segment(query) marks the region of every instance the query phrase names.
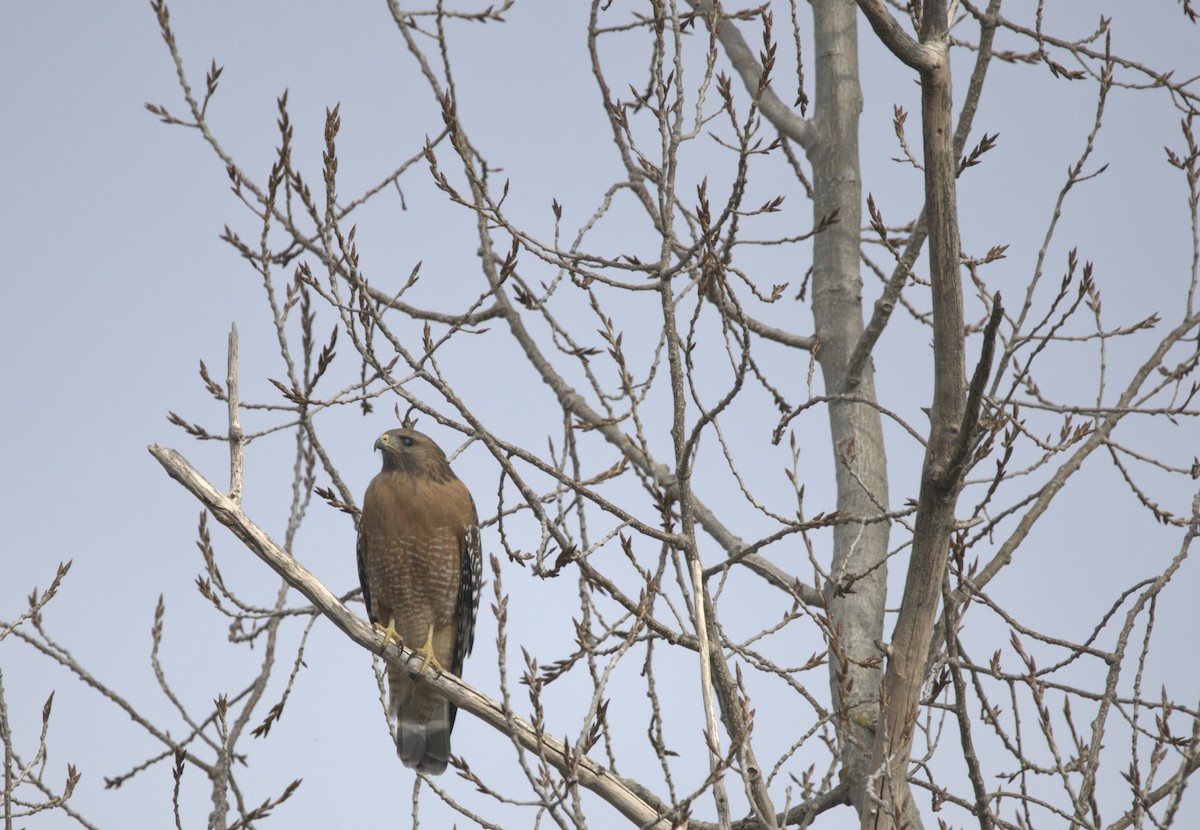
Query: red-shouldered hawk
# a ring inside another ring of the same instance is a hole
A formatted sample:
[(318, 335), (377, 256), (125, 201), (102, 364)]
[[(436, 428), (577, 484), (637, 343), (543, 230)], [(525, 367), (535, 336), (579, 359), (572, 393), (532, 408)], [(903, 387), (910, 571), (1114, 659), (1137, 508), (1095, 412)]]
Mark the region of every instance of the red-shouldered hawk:
[[(394, 429), (383, 434), (374, 445), (383, 455), (382, 471), (370, 482), (363, 500), (357, 547), (359, 576), (370, 620), (385, 637), (417, 649), (428, 665), (460, 675), (465, 657), (471, 652), (483, 561), (475, 505), (465, 485), (454, 475), (442, 450), (427, 436), (409, 429)], [(388, 667), (389, 717), (396, 725), (397, 752), (404, 764), (426, 774), (440, 774), (447, 766), (456, 708), (432, 689), (400, 670)]]

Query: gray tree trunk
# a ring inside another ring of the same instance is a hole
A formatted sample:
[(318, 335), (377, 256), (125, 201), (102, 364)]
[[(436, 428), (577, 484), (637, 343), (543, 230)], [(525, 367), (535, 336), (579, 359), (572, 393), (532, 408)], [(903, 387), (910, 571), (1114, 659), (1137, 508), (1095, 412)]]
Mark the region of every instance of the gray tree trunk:
[[(860, 237), (862, 202), (858, 133), (862, 99), (858, 76), (856, 7), (853, 0), (814, 0), (815, 72), (815, 140), (808, 153), (813, 166), (814, 222), (836, 213), (839, 221), (815, 237), (813, 260), (813, 314), (820, 345), (818, 356), (826, 390), (835, 394), (844, 390), (848, 360), (864, 330), (860, 265)], [(830, 679), (845, 779), (851, 782), (851, 801), (861, 812), (880, 686), (879, 647), (886, 594), (888, 526), (884, 521), (867, 524), (849, 523), (835, 526), (831, 581), (825, 589), (833, 638), (830, 657)], [(874, 516), (887, 509), (888, 493), (880, 412), (865, 404), (834, 402), (828, 407), (836, 469), (837, 509), (850, 516)], [(874, 400), (873, 365), (868, 360), (854, 394)]]

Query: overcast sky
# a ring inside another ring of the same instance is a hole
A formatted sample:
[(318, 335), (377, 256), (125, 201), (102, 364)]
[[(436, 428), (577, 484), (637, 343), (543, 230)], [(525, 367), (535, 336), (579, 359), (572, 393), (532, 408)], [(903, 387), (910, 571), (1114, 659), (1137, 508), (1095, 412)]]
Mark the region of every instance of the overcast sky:
[[(222, 375), (229, 324), (241, 329), (243, 370), (262, 399), (279, 371), (260, 283), (219, 235), (226, 224), (253, 233), (219, 162), (194, 131), (163, 125), (142, 106), (151, 101), (185, 114), (172, 64), (148, 3), (10, 3), (0, 9), (0, 244), (5, 252), (0, 305), (0, 417), (7, 440), (0, 479), (0, 621), (17, 617), (33, 587), (45, 588), (60, 561), (75, 560), (70, 576), (46, 614), (47, 629), (101, 680), (169, 722), (170, 712), (149, 669), (150, 629), (160, 593), (167, 603), (166, 665), (177, 688), (196, 710), (245, 676), (256, 657), (224, 643), (225, 623), (197, 597), (196, 502), (164, 475), (145, 448), (156, 441), (178, 448), (218, 484), (228, 468), (221, 446), (197, 444), (166, 422), (168, 410), (219, 428), (222, 414), (196, 377), (199, 359)], [(225, 68), (210, 114), (226, 150), (260, 181), (265, 179), (277, 141), (275, 98), (288, 88), (298, 159), (317, 183), (324, 109), (341, 102), (341, 193), (357, 193), (416, 152), (441, 120), (382, 4), (183, 1), (171, 4), (172, 20), (193, 85), (198, 89), (211, 58)], [(460, 114), (483, 152), (515, 182), (512, 214), (548, 229), (550, 199), (557, 198), (577, 228), (618, 170), (584, 52), (586, 4), (519, 0), (504, 26), (457, 25)], [(1132, 322), (1158, 310), (1172, 324), (1180, 313), (1191, 255), (1183, 179), (1165, 163), (1163, 145), (1180, 148), (1179, 115), (1160, 92), (1139, 95), (1117, 90), (1090, 167), (1110, 169), (1071, 202), (1047, 269), (1058, 281), (1071, 246), (1096, 263), (1111, 322)], [(411, 780), (386, 741), (367, 657), (322, 620), (313, 630), (304, 677), (283, 726), (255, 751), (255, 801), (275, 794), (295, 776), (306, 781), (274, 826), (351, 826), (387, 809), (408, 815)], [(1095, 106), (1094, 87), (1052, 81), (1042, 67), (996, 66), (974, 134), (1001, 133), (996, 155), (1009, 161), (968, 172), (961, 194), (965, 246), (978, 256), (993, 244), (1008, 244), (1014, 302), (1039, 249), (1058, 185), (1083, 146)], [(113, 793), (102, 782), (155, 750), (155, 744), (111, 704), (11, 637), (0, 645), (0, 670), (19, 748), (32, 753), (42, 704), (55, 691), (49, 778), (73, 762), (85, 774), (73, 804), (102, 827), (165, 826), (170, 820), (170, 771), (163, 763)], [(1111, 511), (1132, 510), (1129, 496), (1106, 470), (1096, 472), (1096, 491), (1077, 481), (1057, 523), (1038, 532), (1037, 550), (1086, 547), (1095, 570), (1049, 555), (1018, 573), (1033, 622), (1061, 620), (1063, 636), (1080, 636), (1063, 607), (1064, 587), (1097, 580), (1089, 621), (1132, 581), (1159, 571), (1178, 547), (1180, 531), (1105, 522)], [(405, 178), (406, 200), (427, 212), (363, 216), (360, 243), (379, 283), (398, 283), (422, 259), (426, 298), (479, 292), (474, 246), (438, 230), (452, 211), (439, 203), (426, 174)], [(920, 206), (919, 175), (893, 162), (892, 104), (912, 111), (909, 136), (919, 136), (917, 87), (863, 26), (864, 181), (897, 225)], [(1093, 28), (1102, 8), (1115, 16), (1114, 50), (1189, 78), (1200, 73), (1200, 32), (1171, 0), (1051, 3), (1047, 21), (1077, 38)], [(1179, 658), (1159, 673), (1190, 706), (1200, 697), (1200, 664), (1190, 643), (1200, 576), (1190, 562), (1164, 603), (1159, 621), (1162, 653)], [(282, 538), (289, 478), (289, 442), (251, 451), (246, 507), (275, 538)], [(297, 555), (338, 593), (354, 588), (353, 529), (348, 520), (328, 520)], [(388, 404), (348, 428), (337, 447), (351, 489), (360, 494), (378, 464), (370, 444), (392, 421)], [(476, 390), (493, 405), (488, 420), (535, 445), (539, 433), (481, 355)], [(254, 601), (269, 602), (274, 581), (261, 564), (223, 533), (215, 535), (225, 577), (261, 587)], [(926, 348), (920, 339), (879, 353), (881, 397), (924, 394), (930, 380), (904, 374), (901, 355)], [(1140, 445), (1183, 464), (1200, 450), (1200, 430), (1186, 424), (1148, 429)], [(460, 717), (455, 746), (504, 753), (505, 742)], [(460, 474), (478, 492), (494, 491), (494, 470), (473, 450), (461, 460)], [(1192, 493), (1178, 481), (1162, 484), (1163, 507), (1185, 516)], [(477, 657), (479, 685), (494, 695), (495, 666)], [(897, 446), (891, 460), (911, 473), (919, 452)], [(1111, 356), (1114, 374), (1145, 358), (1136, 350)], [(27, 821), (34, 830), (69, 826), (55, 813)], [(200, 827), (206, 810), (201, 792), (184, 827)], [(810, 219), (800, 197), (791, 197), (798, 232)], [(1005, 13), (1030, 22), (1029, 3), (1011, 2)], [(832, 508), (832, 495), (809, 494), (813, 511)], [(915, 492), (912, 478), (896, 482), (894, 498)], [(1064, 366), (1057, 383), (1072, 384), (1077, 367)], [(362, 712), (330, 724), (330, 710)], [(505, 587), (520, 593), (519, 571)], [(538, 626), (535, 614), (513, 625)], [(450, 775), (438, 783), (465, 789)]]

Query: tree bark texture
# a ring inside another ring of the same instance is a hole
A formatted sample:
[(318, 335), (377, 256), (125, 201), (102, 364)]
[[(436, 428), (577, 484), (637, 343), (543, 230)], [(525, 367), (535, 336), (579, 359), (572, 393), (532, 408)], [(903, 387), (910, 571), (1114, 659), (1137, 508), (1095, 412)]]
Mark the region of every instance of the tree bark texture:
[[(813, 314), (819, 345), (818, 357), (826, 390), (843, 392), (849, 358), (864, 331), (860, 261), (862, 198), (858, 137), (862, 99), (858, 73), (856, 8), (853, 0), (815, 0), (813, 6), (816, 53), (814, 126), (817, 137), (809, 149), (814, 185), (814, 224), (836, 212), (838, 221), (815, 237), (813, 259)], [(834, 528), (831, 582), (824, 588), (831, 628), (830, 681), (845, 779), (851, 783), (851, 801), (861, 812), (871, 743), (870, 721), (877, 706), (880, 678), (878, 643), (882, 636), (886, 586), (887, 522), (841, 524)], [(828, 407), (836, 472), (837, 510), (852, 516), (876, 516), (887, 509), (888, 495), (881, 417), (876, 409), (860, 403), (834, 402)], [(873, 366), (867, 361), (857, 393), (870, 401), (875, 397)]]
[[(967, 410), (959, 236), (956, 197), (957, 162), (953, 148), (952, 102), (946, 3), (931, 0), (924, 6), (920, 41), (928, 60), (919, 65), (922, 94), (922, 129), (924, 148), (925, 195), (934, 332), (934, 392), (931, 410), (931, 431), (923, 466), (912, 549), (900, 611), (889, 646), (881, 716), (877, 728), (871, 764), (872, 799), (862, 815), (862, 827), (872, 829), (922, 826), (907, 784), (907, 770), (927, 654), (945, 573), (951, 535), (954, 530), (956, 500), (962, 485), (964, 450), (974, 428), (963, 420)], [(904, 58), (891, 42), (893, 53)]]

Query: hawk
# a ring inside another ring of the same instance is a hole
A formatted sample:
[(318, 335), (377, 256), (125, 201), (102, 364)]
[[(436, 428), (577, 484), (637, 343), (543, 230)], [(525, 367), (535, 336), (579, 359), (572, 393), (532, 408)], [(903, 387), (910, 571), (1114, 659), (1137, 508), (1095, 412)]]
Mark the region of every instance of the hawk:
[[(358, 573), (369, 618), (387, 640), (404, 643), (423, 657), (422, 672), (428, 665), (460, 676), (465, 657), (471, 652), (480, 588), (482, 557), (476, 508), (466, 487), (453, 473), (444, 453), (428, 436), (410, 429), (393, 429), (380, 436), (373, 447), (382, 452), (382, 470), (369, 484), (363, 500), (357, 545)], [(389, 719), (396, 726), (397, 753), (405, 765), (427, 774), (439, 774), (447, 768), (456, 707), (428, 686), (396, 667), (388, 667)]]

